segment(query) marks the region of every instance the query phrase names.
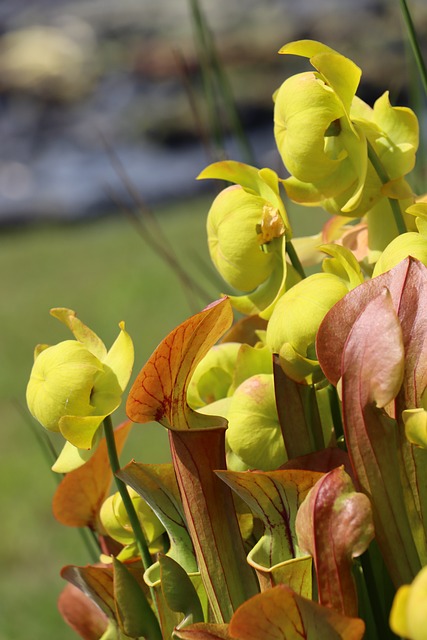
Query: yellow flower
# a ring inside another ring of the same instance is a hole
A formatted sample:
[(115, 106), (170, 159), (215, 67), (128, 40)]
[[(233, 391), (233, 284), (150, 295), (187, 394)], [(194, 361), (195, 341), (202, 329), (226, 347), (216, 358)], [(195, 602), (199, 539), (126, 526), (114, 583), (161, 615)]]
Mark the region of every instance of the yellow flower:
[(77, 317), (74, 311), (62, 308), (51, 309), (51, 314), (65, 324), (74, 335), (75, 340), (67, 340), (54, 346), (42, 345), (36, 348), (35, 359), (27, 389), (27, 404), (32, 415), (48, 430), (61, 433), (68, 442), (59, 460), (54, 467), (56, 471), (68, 471), (82, 463), (89, 457), (88, 452), (97, 442), (98, 430), (104, 418), (112, 413), (120, 404), (122, 394), (130, 378), (134, 356), (132, 340), (125, 330), (124, 323), (120, 323), (120, 334), (108, 352), (102, 341), (86, 326)]
[(213, 202), (208, 215), (207, 226), (209, 251), (213, 262), (220, 274), (229, 285), (244, 294), (229, 297), (235, 309), (242, 313), (250, 315), (259, 313), (261, 317), (268, 318), (277, 300), (284, 291), (299, 280), (299, 276), (291, 265), (287, 263), (285, 254), (286, 242), (291, 239), (292, 233), (284, 204), (280, 195), (280, 182), (276, 173), (269, 168), (258, 169), (249, 165), (232, 161), (224, 161), (210, 165), (199, 175), (198, 179), (212, 178), (226, 180), (235, 184), (220, 192)]
[(308, 57), (315, 70), (290, 76), (275, 93), (275, 138), (282, 159), (291, 176), (283, 182), (290, 199), (309, 205), (319, 204), (328, 211), (358, 218), (368, 211), (385, 195), (383, 185), (368, 159), (368, 140), (391, 180), (401, 193), (407, 191), (407, 184), (403, 178), (413, 168), (418, 144), (418, 120), (409, 108), (391, 106), (386, 92), (370, 107), (355, 95), (362, 72), (352, 61), (319, 42), (305, 40), (290, 43), (281, 49), (280, 53)]

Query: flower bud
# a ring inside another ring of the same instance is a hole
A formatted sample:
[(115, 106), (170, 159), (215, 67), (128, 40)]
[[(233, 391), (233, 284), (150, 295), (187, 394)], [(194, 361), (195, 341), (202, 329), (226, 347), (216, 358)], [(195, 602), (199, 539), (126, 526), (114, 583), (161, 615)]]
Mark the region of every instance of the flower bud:
[(392, 183), (401, 180), (413, 168), (418, 144), (418, 120), (409, 108), (391, 106), (386, 92), (376, 102), (373, 109), (355, 95), (361, 75), (360, 70), (352, 61), (320, 43), (307, 40), (289, 43), (279, 52), (308, 57), (315, 71), (298, 74), (287, 79), (275, 94), (275, 138), (282, 159), (291, 176), (283, 182), (290, 199), (305, 204), (318, 204), (331, 213), (359, 217), (371, 209), (384, 195), (382, 182), (368, 159), (368, 141)]
[(284, 294), (277, 303), (267, 327), (267, 343), (274, 353), (279, 354), (281, 366), (290, 377), (298, 382), (315, 382), (323, 376), (316, 356), (315, 343), (317, 331), (325, 315), (332, 307), (337, 302), (348, 293), (349, 287), (344, 280), (332, 273), (321, 273), (312, 275), (298, 283)]
[[(135, 541), (134, 534), (124, 505), (120, 495), (118, 492), (105, 500), (100, 511), (100, 520), (108, 535), (115, 540), (125, 545), (132, 545)], [(164, 527), (147, 503), (143, 500), (135, 490), (128, 488), (131, 499), (139, 520), (144, 532), (148, 545), (152, 545), (164, 531)]]
[(287, 458), (276, 408), (273, 374), (258, 374), (247, 379), (237, 388), (232, 397), (228, 412), (228, 419), (227, 442), (233, 453), (248, 467), (264, 470), (272, 470), (276, 469), (285, 462)]

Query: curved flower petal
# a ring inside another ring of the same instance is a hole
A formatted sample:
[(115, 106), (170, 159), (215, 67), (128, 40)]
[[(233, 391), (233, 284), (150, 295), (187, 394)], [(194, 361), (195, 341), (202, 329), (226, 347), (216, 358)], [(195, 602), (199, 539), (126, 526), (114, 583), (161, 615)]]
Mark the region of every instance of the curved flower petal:
[(280, 354), (282, 367), (285, 360), (291, 366), (296, 360), (298, 365), (293, 376), (291, 371), (287, 371), (289, 376), (300, 381), (301, 373), (300, 364), (316, 361), (315, 340), (318, 328), (325, 315), (334, 304), (348, 293), (349, 289), (348, 284), (335, 274), (322, 273), (310, 276), (297, 284), (285, 293), (276, 305), (268, 325), (266, 341), (274, 353)]
[(64, 445), (62, 450), (52, 468), (53, 471), (57, 473), (68, 473), (80, 467), (91, 458), (95, 450), (95, 446), (91, 449), (79, 449), (67, 441)]
[(107, 352), (105, 345), (96, 334), (77, 317), (75, 311), (67, 308), (54, 308), (50, 310), (50, 314), (67, 326), (74, 335), (77, 341), (81, 343), (100, 360), (103, 360)]
[(427, 265), (427, 244), (425, 236), (415, 232), (409, 232), (401, 235), (396, 238), (387, 246), (378, 260), (375, 266), (372, 277), (375, 277), (391, 269), (410, 255)]
[(274, 133), (278, 147), (285, 165), (290, 173), (303, 182), (315, 182), (326, 178), (335, 171), (341, 160), (338, 153), (333, 157), (325, 152), (324, 135), (330, 124), (344, 115), (343, 107), (331, 89), (318, 80), (312, 71), (289, 77), (280, 87), (276, 96), (274, 112)]
[(351, 104), (359, 84), (361, 75), (361, 70), (354, 62), (320, 42), (311, 40), (302, 40), (289, 43), (279, 50), (279, 54), (289, 54), (301, 56), (309, 58), (312, 65), (318, 70), (340, 99), (348, 116)]
[(94, 438), (102, 422), (108, 414), (100, 416), (63, 416), (59, 422), (59, 428), (61, 433), (68, 442), (79, 449), (88, 449), (92, 448), (94, 442)]
[(419, 135), (418, 119), (413, 111), (406, 107), (392, 107), (389, 100), (389, 92), (385, 92), (374, 104), (374, 113), (375, 121), (383, 132), (383, 136), (376, 139), (375, 144), (377, 152), (391, 179), (397, 178), (407, 174), (412, 170), (415, 164), (415, 155), (418, 147)]
[(132, 340), (130, 336), (126, 331), (124, 322), (120, 322), (119, 325), (121, 332), (103, 360), (103, 364), (111, 368), (115, 375), (118, 383), (123, 392), (129, 381), (132, 371), (134, 360), (134, 348)]

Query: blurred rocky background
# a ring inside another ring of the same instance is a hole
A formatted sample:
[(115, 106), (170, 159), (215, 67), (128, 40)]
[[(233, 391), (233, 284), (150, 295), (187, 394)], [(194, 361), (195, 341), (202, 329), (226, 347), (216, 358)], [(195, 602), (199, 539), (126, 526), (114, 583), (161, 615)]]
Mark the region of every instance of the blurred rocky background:
[[(72, 219), (97, 215), (117, 209), (111, 190), (123, 197), (124, 188), (111, 157), (112, 148), (144, 200), (149, 203), (185, 196), (203, 187), (193, 179), (211, 158), (202, 141), (209, 119), (189, 0), (4, 0), (0, 4), (0, 215), (2, 224), (53, 218)], [(288, 41), (303, 38), (318, 39), (355, 60), (364, 71), (360, 95), (371, 103), (388, 87), (393, 103), (407, 104), (409, 97), (408, 54), (398, 0), (200, 0), (200, 5), (211, 30), (258, 163), (275, 165), (272, 131), (272, 93), (288, 75), (301, 67), (301, 61), (277, 55), (278, 49)], [(425, 0), (408, 0), (426, 54), (427, 6)], [(230, 157), (244, 160), (236, 143), (229, 140)]]

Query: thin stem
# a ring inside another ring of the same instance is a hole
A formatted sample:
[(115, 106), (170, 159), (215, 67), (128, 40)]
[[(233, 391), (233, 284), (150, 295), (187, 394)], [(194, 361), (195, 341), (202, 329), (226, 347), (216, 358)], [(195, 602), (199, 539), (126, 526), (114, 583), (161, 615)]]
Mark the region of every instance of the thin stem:
[[(103, 424), (110, 464), (111, 469), (115, 478), (116, 485), (121, 497), (127, 513), (137, 544), (143, 566), (145, 570), (152, 565), (152, 561), (144, 534), (126, 485), (116, 474), (120, 469), (120, 465), (115, 440), (111, 416), (107, 416), (104, 420)], [(157, 618), (153, 612), (153, 618), (150, 622), (152, 633), (150, 637), (154, 640), (161, 640), (162, 636)], [(158, 615), (156, 595), (153, 588), (150, 587), (152, 602), (155, 611)], [(143, 597), (145, 598), (144, 592), (141, 592)]]
[(116, 485), (122, 499), (133, 531), (144, 568), (145, 569), (151, 566), (152, 562), (145, 537), (139, 520), (136, 513), (133, 503), (125, 483), (115, 475), (120, 469), (120, 465), (118, 457), (111, 417), (107, 416), (104, 420), (104, 429), (106, 440), (110, 464), (115, 479)]
[[(88, 552), (91, 557), (93, 562), (98, 562), (99, 560), (100, 547), (99, 542), (95, 533), (93, 530), (87, 527), (80, 527), (78, 530), (82, 540)], [(95, 544), (96, 548), (93, 547)]]
[[(380, 180), (384, 184), (388, 183), (390, 179), (381, 161), (370, 142), (367, 140), (368, 153), (368, 157)], [(399, 234), (403, 234), (407, 231), (398, 200), (392, 198), (388, 198), (389, 202)]]
[(406, 0), (400, 0), (401, 8), (404, 20), (408, 33), (409, 39), (418, 69), (422, 84), (427, 97), (427, 70), (422, 55), (415, 29), (410, 12), (408, 8)]
[(286, 250), (291, 262), (291, 263), (302, 279), (306, 279), (306, 274), (291, 240), (286, 240)]

